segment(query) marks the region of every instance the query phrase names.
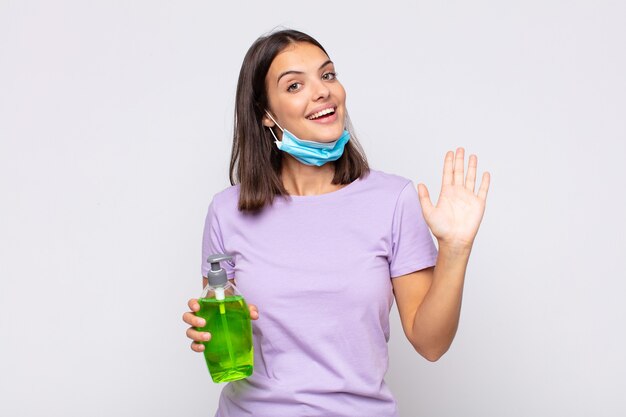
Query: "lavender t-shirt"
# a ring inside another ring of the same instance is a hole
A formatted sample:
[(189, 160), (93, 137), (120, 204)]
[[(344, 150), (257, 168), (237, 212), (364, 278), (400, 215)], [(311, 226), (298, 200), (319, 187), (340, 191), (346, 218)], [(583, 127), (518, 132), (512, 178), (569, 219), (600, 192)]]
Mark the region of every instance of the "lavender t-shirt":
[[(337, 191), (315, 196), (292, 196), (290, 200), (280, 197), (258, 215), (243, 214), (237, 210), (239, 186), (232, 186), (215, 195), (208, 211), (203, 240), (203, 260), (213, 253), (226, 253), (234, 255), (233, 263), (223, 263), (229, 278), (236, 278), (236, 284), (248, 302), (258, 306), (260, 318), (253, 322), (254, 354), (254, 373), (246, 379), (229, 383), (222, 390), (216, 417), (301, 417), (306, 416), (335, 417), (398, 417), (395, 401), (384, 380), (388, 365), (389, 314), (393, 299), (391, 278), (435, 265), (437, 251), (423, 217), (414, 185), (405, 178), (372, 170), (367, 177), (357, 180)], [(210, 265), (203, 261), (202, 273), (205, 277)]]

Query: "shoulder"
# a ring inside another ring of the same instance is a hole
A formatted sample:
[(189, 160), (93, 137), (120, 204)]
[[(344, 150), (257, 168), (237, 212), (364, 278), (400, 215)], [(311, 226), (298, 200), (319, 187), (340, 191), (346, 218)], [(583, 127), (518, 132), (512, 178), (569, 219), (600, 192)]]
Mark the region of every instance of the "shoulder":
[(215, 213), (222, 213), (227, 212), (237, 211), (240, 188), (239, 184), (230, 186), (220, 191), (213, 196), (210, 206)]
[(378, 190), (387, 194), (391, 194), (398, 195), (408, 186), (413, 183), (410, 179), (394, 174), (389, 173), (374, 169), (370, 169), (369, 174), (363, 180), (366, 187), (372, 190)]

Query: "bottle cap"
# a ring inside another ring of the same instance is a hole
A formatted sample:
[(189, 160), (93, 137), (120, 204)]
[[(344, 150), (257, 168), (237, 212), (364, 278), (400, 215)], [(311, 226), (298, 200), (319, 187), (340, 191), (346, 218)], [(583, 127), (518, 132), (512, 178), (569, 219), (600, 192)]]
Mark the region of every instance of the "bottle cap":
[(228, 282), (226, 271), (221, 267), (220, 262), (226, 260), (230, 260), (234, 257), (228, 255), (220, 254), (213, 254), (207, 258), (207, 262), (211, 263), (211, 269), (208, 271), (207, 276), (210, 286), (214, 287), (219, 286), (223, 286)]

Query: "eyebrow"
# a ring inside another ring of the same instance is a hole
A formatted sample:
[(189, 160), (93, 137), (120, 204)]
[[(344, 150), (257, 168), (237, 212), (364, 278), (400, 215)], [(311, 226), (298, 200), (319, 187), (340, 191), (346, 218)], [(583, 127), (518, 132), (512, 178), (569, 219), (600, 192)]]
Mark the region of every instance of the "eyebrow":
[[(280, 74), (277, 80), (277, 85), (282, 77), (286, 75), (293, 74), (303, 74), (303, 72), (302, 71), (290, 70), (288, 71), (286, 71)], [(329, 64), (333, 64), (333, 61), (329, 59), (330, 60), (325, 61), (319, 68), (318, 70), (323, 68)]]

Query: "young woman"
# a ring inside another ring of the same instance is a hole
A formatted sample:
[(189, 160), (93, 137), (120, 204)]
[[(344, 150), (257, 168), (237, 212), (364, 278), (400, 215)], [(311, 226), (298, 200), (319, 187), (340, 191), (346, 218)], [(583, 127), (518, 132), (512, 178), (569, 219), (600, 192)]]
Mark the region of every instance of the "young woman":
[[(399, 415), (394, 399), (383, 379), (388, 365), (389, 312), (395, 297), (405, 335), (418, 353), (434, 362), (448, 350), (458, 326), (465, 272), (472, 246), (483, 216), (490, 176), (484, 173), (479, 190), (475, 192), (477, 157), (471, 154), (465, 176), (463, 148), (445, 155), (442, 191), (435, 207), (424, 184), (419, 184), (417, 192), (410, 180), (369, 168), (364, 154), (352, 132), (345, 105), (346, 95), (327, 52), (317, 41), (302, 32), (284, 30), (259, 38), (249, 50), (243, 62), (237, 86), (235, 124), (230, 174), (232, 186), (214, 196), (207, 215), (203, 241), (203, 277), (209, 268), (204, 260), (212, 253), (234, 254), (234, 261), (224, 267), (251, 304), (255, 353), (255, 372), (246, 379), (229, 383), (222, 391), (216, 416), (229, 417), (252, 416), (365, 416), (390, 417)], [(210, 340), (210, 334), (194, 330), (205, 322), (193, 313), (200, 309), (196, 299), (191, 299), (183, 320), (191, 326), (186, 332), (196, 353), (205, 350), (201, 342)], [(438, 241), (435, 247), (429, 229)]]

